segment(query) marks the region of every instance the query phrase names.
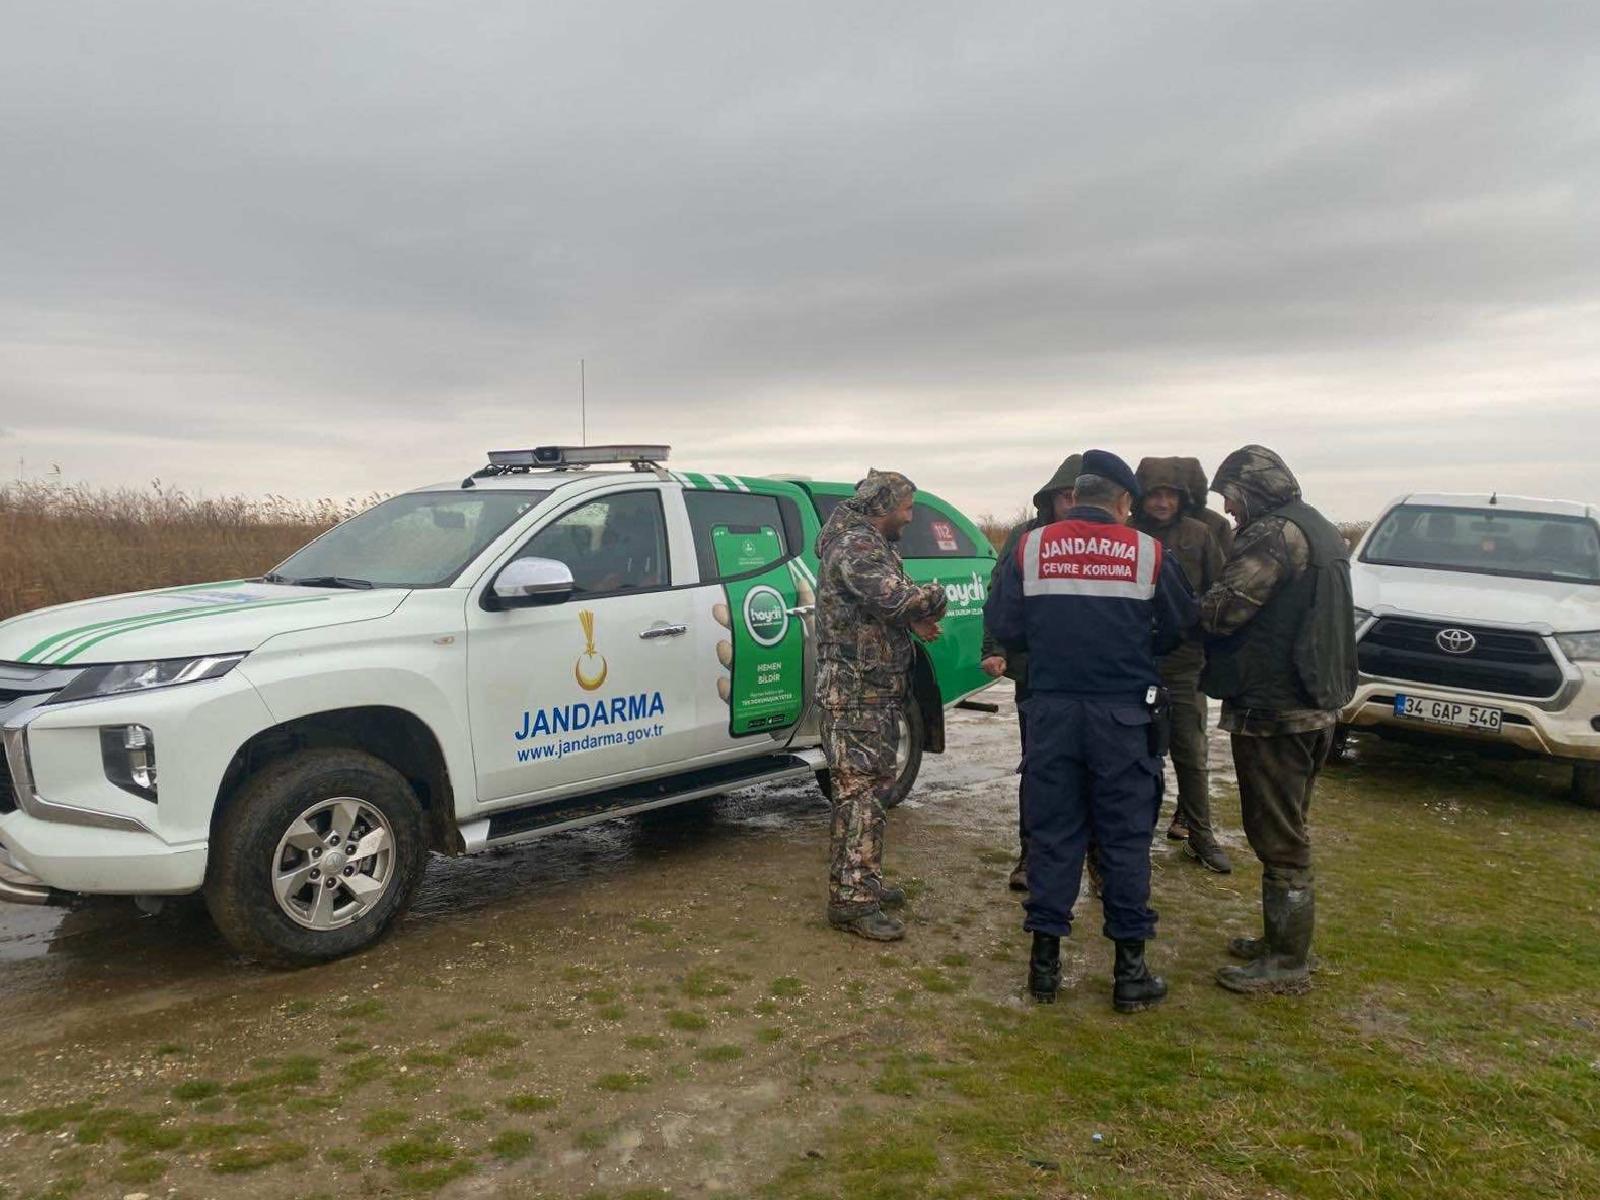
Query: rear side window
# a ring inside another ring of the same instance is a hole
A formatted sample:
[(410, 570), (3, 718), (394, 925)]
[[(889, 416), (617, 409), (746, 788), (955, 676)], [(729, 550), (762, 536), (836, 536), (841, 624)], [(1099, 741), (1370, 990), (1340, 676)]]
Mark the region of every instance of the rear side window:
[(919, 503), (914, 506), (912, 523), (903, 531), (898, 548), (903, 558), (961, 558), (978, 556), (972, 541), (950, 516), (926, 504)]
[(701, 583), (709, 583), (760, 572), (789, 557), (795, 552), (778, 498), (747, 493), (686, 491), (684, 498), (692, 530)]
[[(904, 530), (896, 548), (903, 558), (959, 558), (979, 556), (972, 540), (951, 517), (927, 504), (920, 502), (914, 505), (912, 523)], [(824, 524), (847, 497), (835, 495), (819, 495), (812, 498)]]

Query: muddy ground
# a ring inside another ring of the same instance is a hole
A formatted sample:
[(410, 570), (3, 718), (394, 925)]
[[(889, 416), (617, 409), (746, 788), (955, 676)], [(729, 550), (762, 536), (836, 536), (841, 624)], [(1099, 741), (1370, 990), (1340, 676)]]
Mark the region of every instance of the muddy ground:
[[(952, 711), (948, 753), (926, 759), (916, 793), (891, 817), (887, 870), (911, 890), (908, 940), (887, 948), (832, 933), (823, 922), (826, 808), (813, 785), (762, 788), (468, 859), (433, 860), (413, 911), (371, 952), (325, 967), (278, 973), (234, 961), (192, 904), (147, 917), (125, 902), (98, 902), (70, 911), (0, 908), (0, 1196), (292, 1197), (434, 1193), (456, 1196), (751, 1194), (795, 1164), (828, 1159), (839, 1127), (873, 1119), (905, 1101), (895, 1073), (938, 1060), (946, 1033), (986, 1005), (1026, 1011), (1020, 997), (1026, 944), (1016, 899), (1004, 886), (1015, 844), (1015, 723), (1008, 701), (999, 716)], [(1225, 841), (1244, 870), (1228, 878), (1203, 873), (1159, 834), (1153, 848), (1157, 904), (1168, 915), (1156, 954), (1174, 976), (1174, 1008), (1182, 1012), (1185, 988), (1202, 988), (1224, 933), (1251, 929), (1258, 877), (1243, 846), (1225, 740), (1216, 736), (1214, 788)], [(1109, 954), (1090, 900), (1081, 936), (1067, 947), (1070, 992), (1047, 1018), (1071, 1021), (1075, 1006), (1107, 1007)]]

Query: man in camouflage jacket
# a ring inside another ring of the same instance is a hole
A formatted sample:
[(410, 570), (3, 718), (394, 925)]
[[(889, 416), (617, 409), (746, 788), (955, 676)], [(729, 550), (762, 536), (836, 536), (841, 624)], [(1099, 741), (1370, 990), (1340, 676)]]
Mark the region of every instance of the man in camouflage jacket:
[(906, 576), (894, 544), (911, 520), (916, 486), (902, 474), (873, 471), (858, 485), (855, 495), (838, 506), (818, 536), (816, 549), (820, 562), (816, 625), (818, 667), (817, 690), (824, 750), (829, 763), (832, 807), (829, 920), (834, 927), (875, 940), (892, 941), (904, 936), (903, 923), (881, 911), (904, 903), (903, 890), (887, 886), (881, 878), (885, 804), (896, 782), (896, 751), (905, 715), (914, 652), (912, 634), (934, 641), (948, 598), (939, 585), (917, 585)]
[(1356, 681), (1354, 626), (1347, 545), (1332, 523), (1303, 501), (1296, 479), (1278, 454), (1253, 444), (1228, 455), (1212, 483), (1238, 524), (1237, 539), (1220, 577), (1201, 598), (1201, 625), (1207, 636), (1203, 690), (1223, 700), (1222, 727), (1230, 732), (1248, 843), (1263, 865), (1263, 938), (1234, 938), (1228, 949), (1250, 965), (1221, 968), (1217, 982), (1234, 991), (1302, 991), (1309, 985), (1309, 957), (1314, 924), (1314, 884), (1308, 818), (1314, 785), (1331, 749), (1338, 712), (1353, 694)]

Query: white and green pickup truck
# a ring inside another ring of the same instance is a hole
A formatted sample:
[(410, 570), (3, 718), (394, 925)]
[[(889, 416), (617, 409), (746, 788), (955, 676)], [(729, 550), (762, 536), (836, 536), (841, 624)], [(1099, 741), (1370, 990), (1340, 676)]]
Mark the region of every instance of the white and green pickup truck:
[[(57, 903), (84, 893), (150, 897), (202, 892), (218, 927), (242, 953), (281, 964), (329, 959), (372, 943), (410, 900), (429, 852), (455, 855), (747, 785), (824, 771), (812, 705), (816, 531), (849, 485), (669, 471), (661, 445), (500, 451), (469, 478), (403, 493), (334, 528), (262, 577), (90, 600), (29, 613), (0, 624), (0, 900)], [(899, 798), (912, 785), (922, 753), (943, 750), (943, 709), (991, 682), (980, 670), (981, 612), (994, 554), (974, 524), (939, 498), (923, 493), (901, 546), (912, 577), (946, 585), (951, 601), (942, 639), (919, 648), (910, 684), (915, 701), (901, 736)]]

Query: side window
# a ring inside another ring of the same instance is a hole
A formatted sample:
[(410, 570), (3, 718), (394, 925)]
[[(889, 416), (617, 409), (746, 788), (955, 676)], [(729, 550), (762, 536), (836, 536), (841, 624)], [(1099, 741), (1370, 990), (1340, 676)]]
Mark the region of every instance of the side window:
[(914, 505), (912, 523), (903, 531), (898, 549), (903, 558), (954, 558), (977, 557), (977, 552), (971, 539), (951, 517), (924, 503)]
[(708, 583), (758, 572), (790, 556), (792, 550), (778, 499), (749, 493), (686, 491), (684, 496), (694, 540), (701, 582)]
[(516, 556), (548, 558), (565, 563), (572, 572), (578, 595), (652, 589), (671, 585), (664, 517), (658, 495), (650, 490), (634, 490), (603, 497), (571, 510), (535, 534)]

